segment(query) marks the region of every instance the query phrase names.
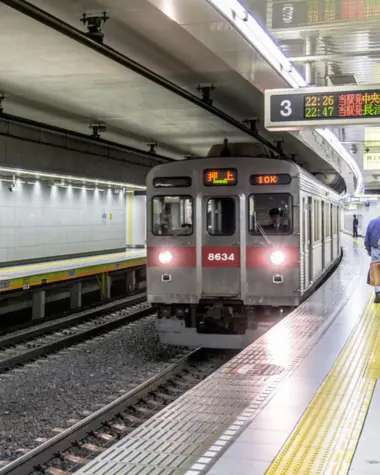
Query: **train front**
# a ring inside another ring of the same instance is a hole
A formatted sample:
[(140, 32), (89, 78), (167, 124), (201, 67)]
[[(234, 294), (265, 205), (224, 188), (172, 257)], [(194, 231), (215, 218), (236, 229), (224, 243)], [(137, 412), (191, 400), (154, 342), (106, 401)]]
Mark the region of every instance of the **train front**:
[[(285, 178), (284, 183), (276, 185), (277, 193), (271, 197), (266, 194), (255, 198), (252, 189), (261, 187), (250, 182), (250, 172), (252, 168), (252, 159), (225, 157), (190, 160), (157, 166), (147, 176), (147, 277), (148, 299), (157, 309), (157, 327), (161, 341), (167, 344), (239, 349), (246, 346), (257, 337), (255, 315), (256, 306), (268, 306), (295, 305), (299, 302), (294, 299), (294, 278), (299, 280), (298, 252), (288, 252), (299, 245), (297, 238), (289, 249), (289, 240), (293, 239), (291, 226), (286, 228), (292, 208), (288, 174), (276, 175)], [(273, 218), (266, 212), (278, 208), (284, 228), (278, 236), (270, 236), (275, 246), (269, 246), (265, 239), (266, 234), (256, 218), (258, 213), (268, 214), (268, 220)], [(256, 158), (255, 168), (260, 169), (260, 162), (265, 162), (267, 169), (279, 169), (279, 160)], [(278, 179), (269, 174), (264, 180)], [(284, 267), (287, 278), (284, 283)], [(286, 188), (287, 193), (280, 193)]]

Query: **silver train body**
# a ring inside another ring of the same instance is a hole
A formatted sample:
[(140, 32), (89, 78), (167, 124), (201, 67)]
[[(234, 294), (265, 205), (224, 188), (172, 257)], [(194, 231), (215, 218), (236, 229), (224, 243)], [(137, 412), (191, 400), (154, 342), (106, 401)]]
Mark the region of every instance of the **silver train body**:
[(257, 338), (258, 309), (296, 307), (311, 293), (338, 261), (341, 255), (340, 236), (340, 196), (292, 162), (266, 157), (220, 157), (181, 161), (160, 165), (151, 170), (147, 178), (147, 285), (148, 301), (157, 308), (157, 327), (161, 341), (165, 344), (241, 349)]

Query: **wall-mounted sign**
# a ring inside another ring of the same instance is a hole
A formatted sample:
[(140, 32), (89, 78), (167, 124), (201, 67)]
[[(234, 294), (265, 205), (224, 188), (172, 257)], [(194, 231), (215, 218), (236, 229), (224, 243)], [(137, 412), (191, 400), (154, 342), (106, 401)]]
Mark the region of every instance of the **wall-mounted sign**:
[(342, 87), (336, 87), (315, 87), (295, 89), (281, 89), (265, 91), (265, 125), (268, 130), (295, 130), (307, 127), (319, 127), (371, 124), (380, 123), (380, 86), (346, 86), (342, 91)]
[(374, 153), (368, 152), (370, 153), (365, 153), (363, 157), (363, 169), (366, 170), (380, 170), (380, 153)]

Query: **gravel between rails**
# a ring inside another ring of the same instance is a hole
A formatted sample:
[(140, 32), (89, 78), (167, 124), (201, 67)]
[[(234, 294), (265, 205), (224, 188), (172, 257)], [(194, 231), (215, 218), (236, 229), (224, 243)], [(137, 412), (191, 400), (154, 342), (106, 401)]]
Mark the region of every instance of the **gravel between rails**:
[(83, 419), (83, 411), (94, 411), (127, 390), (132, 388), (149, 377), (161, 371), (170, 364), (170, 360), (186, 349), (182, 347), (168, 347), (160, 343), (154, 327), (154, 317), (150, 316), (138, 321), (76, 346), (68, 348), (46, 358), (12, 371), (0, 376), (0, 460), (12, 460), (21, 455), (17, 450), (21, 448), (31, 449), (39, 444), (34, 440), (39, 437), (51, 437), (53, 427), (64, 428), (70, 426), (69, 419)]

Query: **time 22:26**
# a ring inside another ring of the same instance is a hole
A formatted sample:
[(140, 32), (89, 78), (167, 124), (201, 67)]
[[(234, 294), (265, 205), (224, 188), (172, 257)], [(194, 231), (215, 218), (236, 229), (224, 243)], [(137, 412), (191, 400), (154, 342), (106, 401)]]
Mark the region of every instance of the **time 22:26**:
[(306, 118), (328, 117), (332, 117), (334, 112), (334, 96), (307, 96), (305, 99), (305, 116)]

